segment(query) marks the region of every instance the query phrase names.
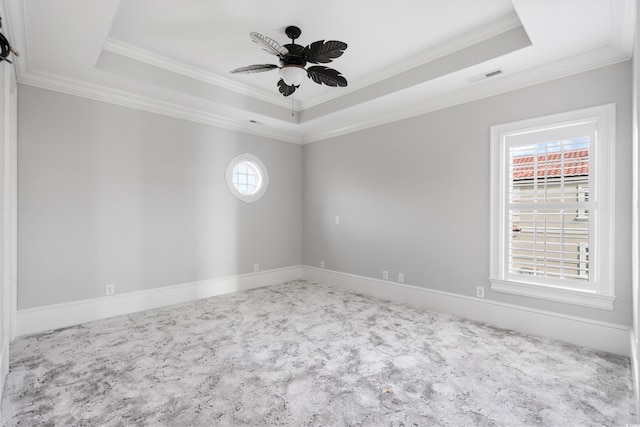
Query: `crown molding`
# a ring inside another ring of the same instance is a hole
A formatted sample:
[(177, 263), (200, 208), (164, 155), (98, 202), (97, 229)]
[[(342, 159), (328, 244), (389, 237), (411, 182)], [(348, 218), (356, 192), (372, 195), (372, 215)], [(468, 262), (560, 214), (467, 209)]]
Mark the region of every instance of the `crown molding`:
[(377, 72), (362, 77), (355, 83), (350, 83), (348, 87), (341, 90), (339, 94), (328, 92), (302, 104), (303, 109), (308, 109), (373, 84), (378, 83), (415, 68), (474, 45), (482, 42), (523, 25), (515, 12), (500, 19), (451, 39), (416, 54), (405, 60), (400, 61)]
[[(427, 63), (501, 34), (523, 25), (516, 12), (466, 33), (458, 37), (426, 50), (410, 59), (400, 62), (377, 73), (366, 76), (356, 83), (341, 91), (340, 96), (347, 94), (387, 79), (416, 67)], [(587, 68), (577, 69), (577, 71), (560, 71), (558, 75), (560, 77), (630, 59), (633, 52), (633, 44), (635, 28), (635, 0), (620, 0), (612, 3), (611, 24), (611, 48), (617, 51), (620, 59), (604, 60), (597, 60), (595, 65), (587, 64)], [(339, 97), (334, 93), (327, 93), (303, 104), (303, 109), (307, 109)], [(541, 69), (547, 67), (542, 65)]]
[(297, 144), (313, 143), (424, 114), (442, 109), (519, 89), (621, 62), (630, 59), (629, 55), (620, 53), (610, 46), (514, 74), (475, 84), (439, 97), (431, 102), (423, 102), (417, 109), (413, 106), (387, 114), (382, 114), (344, 126), (332, 128), (328, 131), (311, 131), (296, 133), (262, 127), (195, 109), (94, 84), (42, 72), (32, 72), (18, 76), (19, 83), (155, 113), (240, 132)]
[[(300, 131), (287, 131), (261, 126), (176, 104), (138, 95), (107, 87), (32, 69), (30, 62), (26, 14), (29, 2), (0, 0), (0, 10), (8, 21), (3, 31), (11, 37), (12, 44), (23, 53), (14, 62), (19, 83), (165, 115), (231, 130), (297, 144), (312, 143), (465, 103), (616, 63), (630, 59), (632, 43), (627, 35), (635, 29), (633, 17), (634, 2), (625, 0), (612, 6), (612, 21), (623, 15), (623, 25), (612, 25), (611, 44), (606, 47), (514, 74), (507, 74), (490, 80), (472, 84), (434, 99), (421, 101), (418, 106), (414, 103), (404, 108), (385, 113), (377, 113), (368, 118), (326, 130), (316, 131), (311, 127), (300, 126)], [(448, 41), (424, 52), (411, 60), (400, 63), (395, 67), (358, 82), (357, 86), (350, 86), (349, 90), (356, 90), (447, 54), (522, 25), (516, 13)], [(246, 86), (196, 68), (188, 66), (109, 38), (102, 49), (121, 55), (238, 92), (278, 105), (291, 106), (287, 101), (272, 98), (265, 93), (256, 96), (256, 92)], [(315, 99), (304, 107), (316, 105), (334, 98), (338, 94), (328, 92), (323, 97)]]
[(262, 127), (195, 109), (78, 80), (42, 72), (23, 73), (17, 78), (19, 83), (155, 113), (235, 131), (297, 144), (313, 143), (424, 114), (442, 109), (519, 89), (621, 62), (630, 59), (629, 55), (622, 53), (610, 46), (514, 74), (501, 77), (492, 80), (476, 83), (427, 102), (423, 102), (416, 108), (413, 103), (409, 108), (394, 111), (388, 114), (377, 114), (366, 120), (362, 120), (326, 131), (302, 131), (298, 133), (272, 129), (268, 127)]
[[(103, 50), (170, 71), (179, 74), (216, 86), (278, 106), (286, 108), (291, 108), (291, 102), (281, 97), (275, 97), (271, 93), (242, 84), (230, 79), (204, 70), (196, 67), (190, 66), (127, 43), (112, 38), (108, 38), (103, 45)], [(294, 106), (295, 111), (302, 110), (298, 102)]]
[(417, 108), (414, 103), (408, 108), (394, 111), (388, 114), (381, 114), (371, 118), (340, 127), (335, 127), (330, 130), (317, 132), (310, 131), (305, 133), (303, 139), (304, 144), (313, 143), (378, 126), (466, 103), (520, 89), (622, 62), (631, 59), (630, 55), (619, 52), (611, 47), (606, 47), (567, 58), (517, 73), (485, 81), (477, 82), (458, 90), (439, 96), (428, 101), (423, 99)]
[(226, 129), (286, 142), (301, 144), (303, 139), (300, 134), (255, 125), (241, 121), (168, 102), (163, 101), (91, 83), (39, 71), (26, 74), (19, 76), (18, 83), (91, 99), (131, 108), (142, 110)]
[[(380, 71), (360, 78), (356, 84), (351, 84), (339, 93), (333, 92), (327, 92), (307, 102), (295, 101), (294, 110), (298, 112), (315, 106), (363, 88), (369, 85), (383, 81), (396, 75), (496, 36), (504, 32), (522, 26), (517, 14), (513, 13), (500, 19), (478, 28), (419, 53), (406, 60), (397, 63)], [(288, 100), (273, 97), (270, 93), (247, 86), (199, 68), (186, 65), (173, 60), (169, 58), (109, 37), (104, 44), (103, 49), (107, 51), (158, 67), (248, 96), (276, 105), (288, 108), (292, 105)]]

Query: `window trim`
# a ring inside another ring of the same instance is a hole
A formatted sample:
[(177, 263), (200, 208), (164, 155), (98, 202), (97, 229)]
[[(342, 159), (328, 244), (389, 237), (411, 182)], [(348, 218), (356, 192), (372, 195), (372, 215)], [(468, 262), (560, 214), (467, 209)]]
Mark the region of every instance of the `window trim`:
[[(613, 310), (613, 304), (616, 298), (614, 292), (614, 236), (615, 144), (615, 103), (492, 126), (490, 130), (490, 197), (490, 273), (489, 280), (494, 291), (608, 310)], [(595, 184), (597, 211), (594, 216), (595, 236), (596, 244), (590, 250), (592, 258), (589, 262), (598, 262), (594, 271), (594, 281), (595, 289), (584, 290), (554, 285), (547, 285), (520, 280), (508, 279), (505, 257), (508, 219), (506, 208), (508, 202), (504, 188), (508, 185), (507, 136), (531, 132), (583, 122), (596, 121), (597, 133), (594, 155), (596, 165), (593, 177)]]
[[(244, 153), (234, 157), (228, 164), (225, 174), (226, 183), (229, 190), (236, 198), (246, 203), (252, 203), (260, 199), (266, 192), (269, 182), (268, 174), (266, 168), (260, 159), (254, 155), (249, 153)], [(248, 162), (255, 166), (258, 171), (261, 175), (260, 186), (256, 191), (250, 194), (246, 194), (242, 193), (238, 190), (233, 182), (233, 172), (235, 167), (239, 164), (244, 162)]]

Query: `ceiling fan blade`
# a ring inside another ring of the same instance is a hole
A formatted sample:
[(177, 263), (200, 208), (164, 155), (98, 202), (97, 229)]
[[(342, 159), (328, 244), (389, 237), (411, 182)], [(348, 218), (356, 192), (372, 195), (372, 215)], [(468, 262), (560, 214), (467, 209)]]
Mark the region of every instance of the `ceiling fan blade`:
[(309, 45), (304, 48), (304, 52), (307, 62), (314, 63), (328, 63), (342, 55), (346, 49), (348, 45), (344, 42), (332, 40), (328, 41), (320, 40)]
[(260, 46), (264, 50), (269, 53), (275, 55), (279, 57), (283, 57), (289, 53), (288, 49), (282, 46), (274, 40), (268, 37), (262, 35), (256, 32), (251, 32), (250, 35), (251, 40)]
[(229, 72), (236, 74), (238, 73), (247, 74), (263, 72), (278, 68), (278, 66), (273, 64), (257, 64), (238, 68)]
[(282, 95), (286, 97), (294, 93), (299, 86), (287, 85), (282, 78), (278, 82), (279, 91)]
[(343, 87), (347, 86), (347, 80), (342, 76), (340, 72), (334, 69), (323, 66), (315, 66), (307, 68), (308, 77), (318, 84), (324, 84), (330, 86), (338, 86)]

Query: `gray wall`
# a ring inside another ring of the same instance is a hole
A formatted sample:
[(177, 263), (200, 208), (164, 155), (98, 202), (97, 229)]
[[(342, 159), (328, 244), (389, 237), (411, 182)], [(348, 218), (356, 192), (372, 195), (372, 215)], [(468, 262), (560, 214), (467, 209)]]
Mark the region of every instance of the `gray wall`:
[[(295, 145), (22, 85), (19, 89), (18, 204), (19, 228), (18, 307), (22, 309), (104, 296), (106, 283), (114, 283), (118, 294), (251, 272), (255, 262), (264, 270), (300, 265), (302, 249), (301, 177), (302, 147)], [(270, 184), (263, 198), (252, 204), (240, 202), (230, 194), (225, 182), (225, 169), (233, 156), (249, 151), (260, 158), (268, 170)]]
[[(631, 64), (626, 62), (596, 70), (335, 138), (305, 146), (303, 167), (304, 245), (303, 261), (305, 265), (318, 266), (323, 258), (327, 269), (381, 279), (382, 269), (388, 270), (392, 280), (396, 280), (399, 272), (406, 274), (404, 283), (474, 297), (476, 286), (486, 286), (486, 298), (502, 302), (622, 324), (631, 325), (631, 140)], [(617, 298), (613, 312), (587, 308), (493, 292), (489, 291), (489, 181), (490, 177), (489, 128), (493, 125), (607, 103), (617, 103), (616, 180), (616, 246), (615, 285)], [(335, 216), (340, 216), (340, 225), (335, 225)]]
[[(255, 262), (264, 270), (303, 264), (318, 266), (323, 258), (328, 269), (379, 278), (384, 268), (394, 280), (401, 271), (409, 284), (473, 297), (476, 286), (486, 286), (488, 299), (631, 326), (631, 65), (627, 62), (301, 147), (294, 145), (26, 86), (19, 86), (19, 214), (19, 309), (23, 309), (103, 296), (106, 283), (115, 283), (117, 294), (251, 272)], [(489, 291), (489, 129), (491, 125), (613, 102), (617, 103), (616, 192), (616, 301), (613, 313)], [(245, 151), (259, 156), (269, 170), (270, 186), (264, 198), (253, 204), (240, 203), (227, 190), (223, 175), (229, 159)]]

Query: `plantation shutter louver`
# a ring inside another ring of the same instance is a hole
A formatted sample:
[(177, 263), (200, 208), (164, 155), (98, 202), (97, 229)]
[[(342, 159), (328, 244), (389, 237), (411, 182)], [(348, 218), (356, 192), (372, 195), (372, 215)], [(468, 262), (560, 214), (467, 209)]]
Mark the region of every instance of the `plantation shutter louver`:
[(588, 122), (507, 137), (507, 157), (506, 213), (507, 223), (505, 261), (507, 276), (515, 280), (524, 280), (535, 282), (539, 281), (556, 285), (588, 288), (592, 276), (589, 249), (593, 236), (596, 195), (592, 186), (592, 177), (595, 171), (596, 122)]

